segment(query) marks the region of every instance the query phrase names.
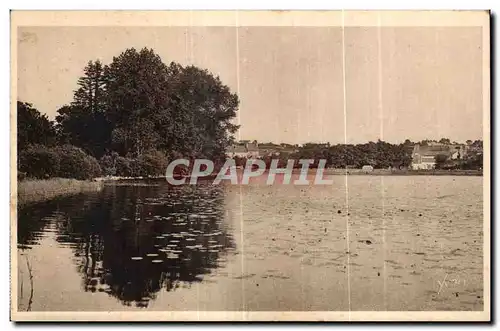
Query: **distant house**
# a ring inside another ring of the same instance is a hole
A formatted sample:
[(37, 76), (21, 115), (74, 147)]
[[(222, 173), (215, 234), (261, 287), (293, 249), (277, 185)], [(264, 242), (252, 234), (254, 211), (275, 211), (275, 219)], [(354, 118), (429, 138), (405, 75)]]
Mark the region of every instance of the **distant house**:
[(230, 158), (234, 158), (236, 156), (243, 158), (258, 158), (260, 154), (259, 152), (259, 148), (258, 143), (252, 143), (248, 142), (244, 141), (246, 142), (240, 142), (233, 145), (229, 147), (226, 151), (226, 156)]
[(270, 142), (266, 143), (259, 143), (258, 145), (260, 156), (260, 157), (271, 156), (277, 156), (283, 154), (290, 154), (296, 152), (298, 149), (298, 145), (294, 145), (285, 143), (277, 144)]
[(450, 156), (452, 160), (463, 159), (467, 154), (467, 149), (466, 145), (460, 144), (451, 144), (453, 145), (448, 145), (450, 146), (451, 156)]
[(449, 150), (448, 146), (444, 145), (431, 145), (433, 146), (425, 145), (415, 144), (412, 154), (412, 170), (425, 170), (434, 169), (436, 164), (435, 157), (440, 154), (449, 155)]
[(262, 157), (271, 156), (269, 157), (279, 156), (281, 153), (282, 152), (278, 149), (260, 148), (259, 149), (259, 155)]
[(465, 146), (460, 144), (436, 144), (426, 145), (415, 144), (413, 149), (412, 156), (412, 164), (411, 166), (413, 170), (434, 169), (436, 164), (435, 157), (438, 155), (446, 155), (449, 159), (454, 160), (460, 159), (464, 157), (466, 153)]
[(362, 167), (362, 171), (367, 172), (372, 172), (374, 170), (373, 166), (369, 165), (365, 165)]

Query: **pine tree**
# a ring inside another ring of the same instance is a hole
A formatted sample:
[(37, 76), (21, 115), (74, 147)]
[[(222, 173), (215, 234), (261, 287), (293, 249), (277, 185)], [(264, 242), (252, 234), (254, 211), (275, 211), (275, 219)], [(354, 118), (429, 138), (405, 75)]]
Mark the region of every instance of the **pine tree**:
[(74, 93), (73, 105), (80, 107), (86, 110), (90, 113), (103, 112), (104, 110), (104, 98), (105, 94), (104, 91), (106, 83), (104, 76), (104, 67), (100, 61), (96, 60), (97, 61), (89, 61), (87, 65), (84, 69), (84, 76), (79, 78), (77, 83), (79, 87)]

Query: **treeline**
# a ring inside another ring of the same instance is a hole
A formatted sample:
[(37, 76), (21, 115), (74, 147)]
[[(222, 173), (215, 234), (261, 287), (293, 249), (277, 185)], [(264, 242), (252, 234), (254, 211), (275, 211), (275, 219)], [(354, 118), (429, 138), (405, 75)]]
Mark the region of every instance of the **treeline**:
[[(321, 159), (326, 161), (325, 166), (329, 168), (349, 168), (358, 169), (364, 166), (371, 166), (375, 169), (406, 169), (411, 166), (413, 149), (416, 144), (425, 146), (431, 143), (449, 144), (460, 144), (456, 142), (452, 142), (447, 138), (443, 138), (439, 140), (424, 140), (416, 142), (406, 139), (403, 143), (397, 144), (392, 144), (384, 141), (370, 142), (362, 144), (340, 144), (332, 145), (329, 143), (308, 143), (301, 146), (297, 145), (283, 144), (278, 145), (273, 143), (259, 144), (270, 148), (275, 147), (285, 146), (294, 152), (280, 152), (279, 155), (265, 155), (260, 157), (265, 163), (268, 168), (271, 164), (272, 160), (278, 158), (278, 167), (286, 167), (289, 160), (295, 160), (294, 167), (300, 169), (299, 159), (313, 159), (314, 163), (309, 166), (312, 168), (317, 167)], [(483, 165), (482, 149), (483, 143), (481, 140), (468, 140), (464, 143), (470, 147), (467, 155), (456, 160), (452, 160), (449, 155), (437, 155), (435, 159), (436, 163), (436, 169), (457, 169), (472, 170), (481, 169)], [(245, 166), (247, 158), (235, 156), (235, 162), (237, 166)]]
[[(289, 160), (296, 160), (294, 167), (300, 168), (299, 159), (311, 159), (315, 162), (309, 166), (313, 168), (317, 167), (321, 159), (326, 161), (325, 166), (331, 168), (360, 168), (366, 165), (370, 165), (376, 168), (386, 168), (390, 167), (399, 168), (407, 167), (411, 164), (413, 143), (408, 140), (404, 143), (400, 144), (393, 144), (379, 140), (376, 142), (370, 142), (363, 144), (344, 144), (330, 145), (330, 143), (307, 143), (301, 146), (293, 146), (296, 151), (289, 153), (281, 153), (277, 156), (273, 155), (260, 156), (269, 167), (273, 159), (279, 158), (278, 167), (286, 167)], [(242, 157), (235, 157), (237, 166), (244, 166), (246, 163), (246, 158)]]
[(471, 148), (465, 156), (461, 156), (455, 159), (450, 158), (450, 156), (443, 154), (439, 154), (435, 156), (435, 168), (445, 170), (483, 170), (483, 143), (480, 139), (473, 142), (468, 140), (468, 144)]
[(393, 144), (380, 140), (376, 142), (370, 142), (363, 144), (339, 144), (335, 145), (323, 144), (306, 144), (301, 147), (298, 152), (292, 154), (290, 157), (295, 158), (326, 159), (326, 167), (335, 168), (360, 168), (366, 165), (370, 165), (375, 168), (402, 167), (407, 167), (411, 164), (412, 144)]
[[(20, 172), (30, 177), (44, 178), (55, 176), (78, 178), (91, 178), (99, 175), (138, 176), (159, 175), (164, 174), (168, 160), (179, 158), (206, 158), (222, 162), (225, 158), (225, 150), (234, 140), (234, 134), (239, 127), (231, 123), (236, 114), (239, 103), (237, 95), (232, 93), (227, 86), (209, 72), (193, 66), (184, 67), (173, 62), (167, 66), (153, 50), (145, 48), (139, 51), (131, 47), (105, 65), (98, 60), (88, 62), (83, 75), (78, 79), (72, 102), (58, 109), (55, 121), (51, 121), (28, 103), (18, 101), (18, 167)], [(75, 167), (66, 170), (70, 164)]]

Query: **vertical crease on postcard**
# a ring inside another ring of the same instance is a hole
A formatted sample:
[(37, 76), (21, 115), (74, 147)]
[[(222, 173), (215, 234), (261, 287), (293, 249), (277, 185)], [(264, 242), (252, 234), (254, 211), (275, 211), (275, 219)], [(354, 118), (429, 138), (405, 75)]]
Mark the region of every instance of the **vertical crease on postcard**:
[[(350, 253), (349, 246), (350, 242), (349, 233), (349, 204), (348, 181), (347, 166), (346, 164), (345, 177), (345, 188), (346, 196), (345, 194), (346, 210), (346, 230), (347, 262), (347, 285), (348, 299), (349, 321), (351, 318), (351, 297), (350, 274)], [(345, 15), (344, 10), (342, 10), (342, 56), (343, 90), (343, 102), (344, 124), (344, 138), (346, 146), (347, 144), (347, 122), (346, 99), (346, 75), (345, 52), (345, 27), (344, 23)]]
[[(383, 99), (383, 90), (382, 67), (382, 32), (381, 15), (382, 14), (378, 13), (377, 41), (378, 57), (378, 102), (379, 114), (380, 128), (379, 137), (380, 141), (384, 141), (384, 122)], [(383, 262), (383, 297), (384, 309), (387, 310), (387, 284), (386, 261), (386, 251), (385, 206), (385, 195), (384, 176), (380, 176), (380, 180), (382, 207), (382, 224)]]

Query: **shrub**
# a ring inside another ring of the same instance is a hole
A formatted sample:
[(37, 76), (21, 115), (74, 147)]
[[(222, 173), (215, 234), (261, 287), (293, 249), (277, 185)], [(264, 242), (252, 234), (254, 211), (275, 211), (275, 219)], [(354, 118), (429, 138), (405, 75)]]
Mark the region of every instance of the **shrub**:
[(134, 177), (138, 177), (143, 175), (142, 172), (142, 167), (138, 159), (129, 159), (129, 172), (130, 170), (129, 176)]
[(118, 153), (114, 152), (111, 153), (103, 156), (102, 156), (99, 162), (103, 175), (107, 176), (111, 176), (118, 175), (117, 162), (119, 157)]
[(105, 155), (98, 161), (93, 157), (87, 154), (81, 149), (71, 145), (67, 145), (50, 148), (40, 145), (32, 146), (19, 153), (18, 164), (18, 168), (22, 178), (27, 177), (44, 178), (55, 177), (81, 179), (90, 179), (103, 175), (133, 177), (141, 177), (164, 175), (167, 167), (167, 156), (162, 152), (153, 150), (146, 153), (137, 158), (133, 158), (121, 157), (115, 152)]
[(81, 179), (90, 179), (101, 175), (101, 169), (97, 160), (93, 157), (87, 154), (81, 149), (71, 145), (65, 145), (54, 148), (59, 155), (60, 162), (59, 166), (58, 177)]
[(24, 173), (24, 177), (29, 177), (42, 179), (45, 178), (57, 176), (58, 172), (59, 172), (60, 160), (59, 154), (54, 151), (54, 149), (41, 145), (31, 145), (19, 153), (18, 162), (18, 168), (19, 172)]
[[(137, 158), (130, 158), (118, 156), (113, 160), (114, 164), (115, 173), (117, 176), (132, 177), (142, 177), (164, 175), (167, 167), (167, 158), (165, 154), (159, 151), (153, 150), (143, 154)], [(107, 166), (111, 163), (110, 159), (102, 157), (101, 162), (101, 166)]]
[(116, 159), (115, 168), (116, 166), (116, 175), (119, 176), (129, 177), (132, 176), (131, 171), (131, 164), (130, 166), (131, 160), (129, 159), (124, 157), (118, 156)]
[(141, 176), (157, 176), (164, 175), (166, 171), (167, 163), (167, 158), (165, 154), (161, 152), (156, 150), (152, 150), (140, 156), (138, 160)]
[(19, 153), (18, 162), (18, 171), (24, 173), (23, 177), (40, 178), (40, 179), (52, 177), (72, 178), (77, 179), (90, 179), (101, 175), (101, 169), (96, 159), (89, 155), (79, 148), (69, 145), (50, 148), (42, 145), (31, 145)]
[(99, 161), (103, 175), (108, 176), (110, 176), (115, 175), (116, 171), (113, 160), (111, 156), (112, 155), (103, 155)]

